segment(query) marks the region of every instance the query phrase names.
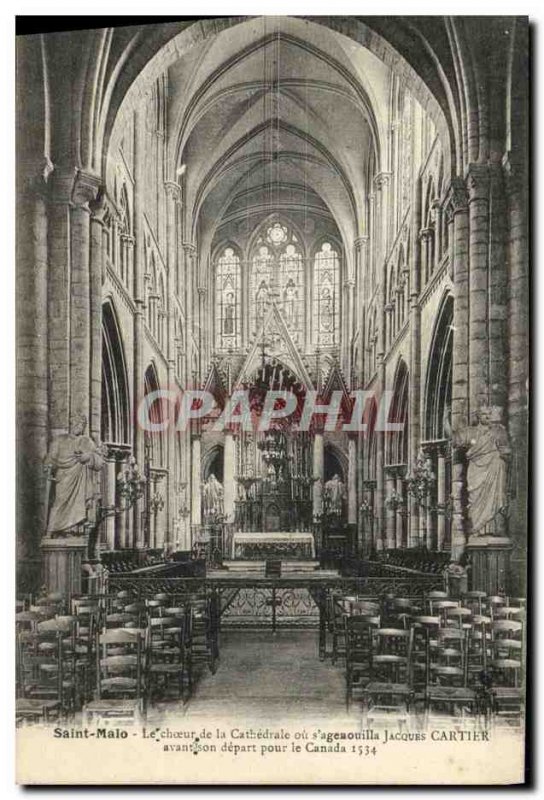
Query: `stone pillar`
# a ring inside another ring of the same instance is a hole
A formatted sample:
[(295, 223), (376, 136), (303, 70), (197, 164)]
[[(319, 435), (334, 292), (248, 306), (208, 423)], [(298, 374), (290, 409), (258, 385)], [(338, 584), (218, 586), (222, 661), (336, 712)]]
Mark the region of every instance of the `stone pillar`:
[[(469, 263), (468, 232), (468, 197), (465, 183), (462, 179), (454, 178), (451, 182), (447, 212), (451, 218), (452, 239), (450, 243), (452, 263), (452, 273), (454, 285), (454, 303), (453, 320), (454, 334), (452, 364), (452, 426), (454, 430), (465, 428), (469, 422), (468, 371), (470, 342), (469, 337), (469, 281), (468, 277)], [(451, 561), (458, 561), (462, 557), (466, 542), (465, 517), (465, 470), (464, 457), (461, 451), (454, 449), (452, 453), (452, 495), (453, 511), (452, 522)]]
[(314, 437), (313, 448), (313, 476), (314, 480), (313, 487), (313, 514), (314, 518), (323, 514), (323, 492), (324, 470), (324, 441), (322, 432), (316, 432)]
[(419, 236), (421, 252), (422, 283), (423, 287), (429, 278), (429, 240), (431, 231), (429, 228), (425, 228), (420, 231)]
[(432, 508), (432, 493), (430, 488), (427, 493), (426, 502), (426, 546), (428, 550), (435, 550), (436, 538), (434, 514)]
[(513, 455), (513, 460), (511, 465), (514, 489), (510, 510), (510, 532), (514, 539), (514, 550), (512, 554), (512, 567), (516, 577), (517, 591), (525, 592), (526, 572), (528, 467), (526, 456), (528, 449), (528, 422), (529, 400), (528, 394), (529, 366), (529, 302), (528, 213), (527, 208), (528, 196), (526, 176), (522, 166), (513, 161), (513, 154), (509, 153), (503, 161), (506, 179), (508, 240), (507, 247), (508, 289), (508, 348), (509, 352), (508, 387), (508, 427)]
[(488, 298), (489, 287), (489, 173), (487, 165), (470, 164), (467, 184), (469, 193), (469, 220), (470, 224), (469, 235), (470, 250), (469, 287), (469, 333), (470, 341), (469, 364), (469, 404), (472, 424), (476, 421), (475, 414), (481, 406), (488, 404), (490, 383), (489, 364)]
[[(99, 185), (97, 178), (78, 171), (73, 187), (70, 214), (70, 321), (69, 335), (70, 379), (70, 416), (83, 413), (88, 418), (91, 394), (91, 329), (92, 325), (90, 265), (90, 224), (91, 210), (88, 204), (96, 198)], [(96, 281), (93, 276), (93, 301), (97, 299)], [(100, 321), (100, 309), (94, 309)]]
[(356, 525), (357, 521), (357, 442), (355, 437), (351, 436), (348, 439), (348, 525)]
[(226, 525), (234, 524), (236, 489), (235, 467), (236, 459), (236, 451), (234, 435), (230, 430), (225, 430), (224, 453), (224, 466), (223, 470), (224, 494), (224, 513)]
[[(177, 247), (178, 238), (177, 223), (179, 216), (179, 206), (181, 202), (181, 189), (177, 183), (169, 181), (165, 183), (166, 207), (167, 265), (168, 266), (167, 281), (168, 290), (165, 300), (167, 308), (167, 335), (166, 346), (168, 369), (168, 388), (173, 389), (176, 384), (176, 345), (175, 316), (173, 306), (177, 289), (176, 284), (178, 252)], [(168, 472), (166, 490), (166, 532), (165, 543), (167, 547), (172, 542), (173, 536), (174, 520), (176, 516), (176, 494), (175, 490), (176, 468), (176, 455), (177, 435), (175, 427), (175, 419), (171, 419), (166, 438)]]
[(191, 456), (191, 522), (193, 526), (200, 526), (202, 522), (201, 508), (202, 504), (201, 491), (201, 439), (200, 435), (193, 435), (191, 442), (192, 453)]
[(47, 186), (43, 175), (19, 188), (17, 206), (16, 337), (17, 359), (16, 386), (17, 510), (17, 587), (19, 592), (30, 592), (39, 589), (40, 575), (39, 541), (46, 524), (46, 480), (42, 465), (48, 446), (48, 316), (46, 312), (48, 291), (48, 251)]
[(105, 249), (104, 218), (106, 207), (103, 194), (100, 194), (95, 201), (90, 203), (91, 212), (90, 227), (90, 318), (91, 322), (90, 339), (91, 360), (90, 377), (89, 430), (91, 435), (97, 442), (100, 438), (101, 416), (102, 360), (102, 288), (106, 256)]
[[(135, 247), (133, 293), (135, 308), (133, 319), (133, 426), (133, 439), (134, 455), (141, 470), (145, 460), (145, 443), (144, 432), (137, 423), (134, 412), (143, 398), (144, 392), (144, 345), (145, 337), (144, 328), (146, 307), (144, 279), (145, 271), (145, 258), (143, 216), (143, 206), (145, 179), (144, 148), (143, 137), (145, 129), (140, 111), (135, 111), (134, 159), (135, 179), (134, 204), (134, 227)], [(134, 546), (140, 548), (145, 547), (145, 534), (143, 522), (144, 502), (140, 500), (134, 504), (133, 515)]]
[[(106, 459), (104, 474), (104, 485), (105, 495), (103, 499), (103, 505), (111, 507), (115, 506), (117, 498), (116, 488), (117, 474), (117, 462), (116, 453), (110, 451)], [(105, 538), (108, 551), (116, 549), (116, 538), (115, 534), (116, 528), (116, 520), (115, 516), (108, 516), (104, 522), (105, 530)]]
[(193, 334), (195, 310), (194, 305), (193, 266), (194, 259), (196, 258), (196, 248), (190, 242), (183, 242), (184, 263), (185, 311), (186, 335), (185, 340), (186, 344), (185, 365), (184, 371), (188, 381), (190, 375), (196, 384), (196, 377), (193, 373), (191, 356), (193, 348)]
[(354, 319), (354, 294), (355, 282), (352, 277), (344, 282), (345, 291), (344, 295), (346, 303), (346, 319), (345, 328), (344, 351), (344, 373), (347, 377), (349, 386), (351, 387), (352, 366), (352, 344), (355, 332)]
[(444, 448), (439, 448), (437, 463), (437, 503), (438, 507), (437, 526), (437, 550), (441, 552), (444, 548), (446, 521), (445, 514), (446, 492), (446, 461)]
[[(386, 518), (386, 549), (394, 549), (396, 545), (396, 512), (393, 508), (386, 506), (385, 514)], [(385, 500), (391, 497), (396, 488), (396, 482), (394, 474), (392, 470), (386, 468), (386, 478), (385, 483), (386, 493)]]
[[(405, 509), (403, 504), (396, 510), (396, 548), (401, 549), (405, 547), (406, 543), (403, 539), (403, 533), (405, 525), (404, 521), (405, 519)], [(404, 491), (403, 478), (401, 472), (398, 470), (396, 478), (396, 491), (398, 496), (402, 498), (404, 497)]]
[[(408, 411), (409, 433), (409, 465), (414, 464), (420, 447), (421, 437), (421, 417), (420, 406), (421, 384), (421, 311), (419, 301), (422, 267), (420, 246), (413, 246), (411, 256), (409, 284), (409, 303), (410, 311), (409, 322), (410, 340), (409, 363), (410, 399)], [(408, 501), (409, 509), (408, 543), (409, 549), (420, 545), (420, 507), (415, 497), (411, 494)], [(421, 220), (421, 180), (417, 179), (412, 195), (412, 208), (414, 209), (411, 234), (415, 243), (420, 230)]]

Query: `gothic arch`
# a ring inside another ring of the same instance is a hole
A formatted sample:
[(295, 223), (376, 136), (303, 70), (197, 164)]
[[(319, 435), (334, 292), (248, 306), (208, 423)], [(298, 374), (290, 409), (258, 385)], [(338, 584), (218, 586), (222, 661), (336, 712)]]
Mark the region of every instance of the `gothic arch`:
[(402, 424), (402, 429), (388, 434), (387, 451), (387, 463), (408, 465), (408, 445), (409, 441), (408, 424), (409, 380), (409, 372), (405, 361), (401, 356), (397, 364), (393, 386), (393, 397), (390, 410), (389, 422)]
[(451, 411), (452, 385), (453, 322), (454, 298), (448, 291), (443, 298), (437, 315), (430, 347), (427, 365), (427, 373), (425, 389), (425, 440), (431, 440), (449, 438), (449, 418), (448, 407)]
[(126, 364), (122, 339), (113, 301), (109, 299), (103, 304), (102, 311), (102, 385), (101, 416), (101, 441), (126, 444), (130, 442), (130, 400)]
[[(164, 465), (165, 451), (164, 432), (160, 431), (150, 432), (146, 432), (151, 449), (151, 462), (155, 467)], [(144, 389), (145, 397), (161, 389), (156, 367), (154, 362), (152, 361), (147, 368), (144, 375)], [(159, 424), (165, 421), (165, 410), (164, 401), (156, 400), (150, 407), (148, 413), (150, 421), (154, 424)]]

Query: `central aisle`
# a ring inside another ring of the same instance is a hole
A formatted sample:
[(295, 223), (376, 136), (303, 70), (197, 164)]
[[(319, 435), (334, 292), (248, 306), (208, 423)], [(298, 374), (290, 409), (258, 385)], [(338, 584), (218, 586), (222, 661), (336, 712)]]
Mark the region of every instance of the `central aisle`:
[(220, 659), (215, 676), (206, 671), (199, 681), (194, 694), (185, 708), (185, 717), (227, 718), (243, 720), (254, 719), (271, 721), (311, 719), (332, 720), (347, 717), (345, 707), (344, 670), (340, 665), (332, 666), (329, 660), (321, 662), (318, 657), (317, 630), (287, 630), (283, 629), (274, 634), (269, 630), (222, 630), (220, 641)]

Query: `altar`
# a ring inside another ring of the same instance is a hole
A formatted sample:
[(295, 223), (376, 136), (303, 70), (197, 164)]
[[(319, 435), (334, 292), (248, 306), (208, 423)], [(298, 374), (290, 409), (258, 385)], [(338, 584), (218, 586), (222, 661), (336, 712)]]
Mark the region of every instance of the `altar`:
[(259, 532), (237, 532), (232, 534), (232, 560), (266, 560), (270, 559), (281, 560), (298, 560), (315, 559), (315, 546), (314, 537), (311, 532), (290, 532), (286, 531), (270, 532)]

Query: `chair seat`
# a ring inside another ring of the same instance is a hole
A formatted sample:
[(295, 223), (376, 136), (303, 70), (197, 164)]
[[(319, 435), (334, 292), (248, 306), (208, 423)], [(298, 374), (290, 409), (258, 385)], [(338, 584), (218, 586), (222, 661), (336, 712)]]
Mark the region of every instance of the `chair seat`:
[(85, 705), (85, 711), (98, 712), (110, 710), (114, 710), (118, 711), (125, 710), (132, 710), (141, 705), (141, 699), (137, 698), (114, 698), (110, 699), (105, 699), (95, 700)]
[(150, 666), (150, 672), (154, 673), (158, 673), (173, 674), (184, 671), (184, 664), (154, 664)]
[(475, 691), (466, 687), (436, 686), (428, 687), (427, 694), (428, 698), (432, 700), (454, 700), (471, 702), (476, 699), (476, 695)]
[(58, 700), (50, 700), (35, 698), (18, 698), (16, 701), (16, 713), (26, 714), (26, 713), (30, 714), (39, 713), (42, 709), (52, 710), (58, 707), (60, 704)]
[(375, 694), (387, 694), (409, 695), (413, 693), (413, 689), (407, 684), (401, 683), (371, 682), (363, 689), (364, 693)]

